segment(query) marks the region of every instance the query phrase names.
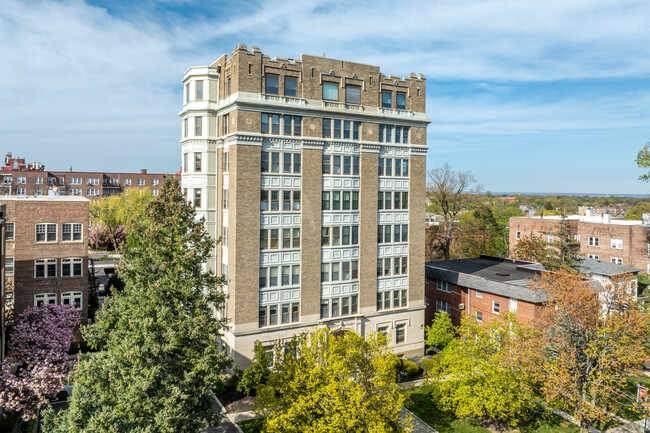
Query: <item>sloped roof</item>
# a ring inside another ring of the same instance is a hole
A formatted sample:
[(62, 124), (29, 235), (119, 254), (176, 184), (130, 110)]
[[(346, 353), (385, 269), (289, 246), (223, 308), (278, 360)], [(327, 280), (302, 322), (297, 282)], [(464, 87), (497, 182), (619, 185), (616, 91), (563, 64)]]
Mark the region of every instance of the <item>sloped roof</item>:
[(590, 258), (579, 258), (577, 265), (573, 268), (586, 275), (601, 275), (610, 277), (626, 273), (631, 273), (635, 274), (642, 271), (642, 269), (612, 263)]

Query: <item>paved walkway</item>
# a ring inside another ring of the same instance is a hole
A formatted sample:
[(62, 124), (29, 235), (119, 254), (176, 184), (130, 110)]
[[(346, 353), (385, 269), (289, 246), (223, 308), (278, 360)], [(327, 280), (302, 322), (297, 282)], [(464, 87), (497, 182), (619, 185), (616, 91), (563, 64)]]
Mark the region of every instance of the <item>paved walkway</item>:
[(438, 432), (414, 414), (407, 409), (403, 407), (400, 413), (400, 421), (403, 421), (409, 414), (412, 418), (413, 424), (413, 428), (412, 433), (438, 433)]

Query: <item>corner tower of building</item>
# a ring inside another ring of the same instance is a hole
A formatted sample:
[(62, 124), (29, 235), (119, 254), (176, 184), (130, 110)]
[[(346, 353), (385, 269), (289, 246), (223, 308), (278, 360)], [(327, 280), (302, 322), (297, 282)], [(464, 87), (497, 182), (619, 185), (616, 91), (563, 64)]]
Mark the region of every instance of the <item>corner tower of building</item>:
[(256, 47), (239, 46), (229, 55), (224, 55), (209, 66), (189, 68), (183, 79), (182, 140), (182, 187), (213, 237), (221, 238), (207, 267), (227, 277), (228, 303), (222, 311), (232, 322), (222, 341), (238, 366), (246, 366), (251, 360), (255, 339), (269, 345), (316, 326), (353, 330), (363, 335), (378, 331), (390, 333), (393, 351), (408, 355), (423, 354), (424, 316), (424, 228), (425, 220), (426, 128), (429, 122), (425, 115), (426, 82), (424, 76), (413, 73), (404, 78), (381, 74), (379, 67), (302, 54), (300, 60), (267, 57)]

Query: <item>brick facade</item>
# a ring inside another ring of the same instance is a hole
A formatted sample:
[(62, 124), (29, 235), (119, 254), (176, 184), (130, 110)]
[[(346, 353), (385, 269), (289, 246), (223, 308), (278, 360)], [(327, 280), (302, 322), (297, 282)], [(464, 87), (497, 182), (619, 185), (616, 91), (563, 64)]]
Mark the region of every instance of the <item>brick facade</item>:
[(6, 225), (6, 203), (0, 203), (0, 364), (4, 358), (5, 350), (5, 270), (6, 244), (5, 240), (6, 232), (5, 233)]
[(145, 169), (138, 173), (92, 172), (35, 170), (31, 171), (3, 170), (0, 174), (0, 193), (15, 195), (47, 195), (50, 188), (57, 187), (61, 195), (85, 197), (92, 200), (96, 200), (104, 197), (119, 194), (127, 189), (136, 188), (140, 189), (149, 188), (156, 196), (166, 177), (176, 177), (176, 175), (149, 173)]
[[(81, 302), (78, 309), (82, 316), (82, 323), (87, 323), (88, 313), (88, 251), (89, 201), (81, 197), (32, 196), (26, 197), (11, 196), (5, 198), (7, 209), (8, 223), (13, 223), (14, 239), (6, 239), (7, 259), (13, 259), (13, 274), (7, 274), (7, 287), (10, 294), (8, 303), (13, 304), (13, 318), (17, 317), (23, 310), (40, 302), (61, 304), (66, 303), (74, 304), (80, 298)], [(64, 231), (70, 227), (63, 224), (75, 224), (75, 229), (81, 229), (80, 237), (71, 232), (69, 241), (64, 239)], [(37, 239), (37, 228), (38, 224), (46, 224), (45, 242)], [(49, 227), (56, 227), (56, 233), (51, 233), (52, 239), (47, 239)], [(43, 264), (42, 272), (38, 260), (51, 260)], [(56, 268), (48, 268), (49, 264)], [(44, 272), (43, 277), (38, 274)]]
[[(580, 244), (580, 252), (587, 257), (595, 258), (602, 261), (637, 267), (646, 272), (650, 270), (650, 227), (641, 225), (641, 221), (621, 220), (611, 219), (606, 215), (602, 217), (568, 216), (568, 220), (571, 228), (570, 233)], [(556, 231), (560, 222), (559, 217), (511, 217), (509, 225), (509, 235), (510, 255), (512, 256), (519, 237), (533, 233), (539, 238), (548, 241), (548, 234), (542, 233)]]

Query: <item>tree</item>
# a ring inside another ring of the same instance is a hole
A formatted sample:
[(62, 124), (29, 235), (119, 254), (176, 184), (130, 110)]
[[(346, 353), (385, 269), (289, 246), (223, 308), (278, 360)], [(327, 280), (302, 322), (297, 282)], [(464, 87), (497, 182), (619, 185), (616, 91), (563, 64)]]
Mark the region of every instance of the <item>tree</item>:
[[(650, 140), (638, 153), (635, 161), (638, 167), (642, 168), (646, 168), (650, 167)], [(646, 182), (650, 180), (650, 172), (639, 176), (639, 180)]]
[(571, 236), (571, 226), (569, 220), (563, 214), (556, 231), (542, 233), (553, 236), (553, 240), (546, 243), (550, 248), (547, 248), (547, 256), (542, 262), (546, 268), (554, 270), (559, 269), (571, 269), (577, 262), (577, 257), (580, 256), (580, 243)]
[(570, 411), (579, 422), (582, 431), (586, 432), (597, 421), (606, 421), (611, 418), (608, 413), (615, 410), (624, 395), (626, 379), (639, 371), (647, 357), (644, 345), (648, 330), (648, 315), (638, 309), (635, 295), (636, 287), (629, 276), (624, 278), (595, 286), (592, 280), (582, 278), (565, 270), (554, 273), (546, 273), (533, 283), (534, 288), (543, 291), (548, 300), (540, 318), (542, 332), (536, 341), (538, 353), (543, 354), (543, 360), (534, 366), (543, 384), (542, 390), (546, 401), (555, 406)]
[(533, 359), (525, 348), (528, 342), (534, 341), (539, 333), (531, 326), (518, 322), (513, 314), (499, 316), (487, 324), (478, 322), (472, 317), (465, 316), (458, 331), (460, 335), (450, 343), (439, 356), (439, 362), (429, 370), (426, 384), (437, 397), (443, 409), (454, 411), (458, 417), (465, 418), (488, 419), (499, 424), (505, 424), (515, 427), (518, 423), (528, 420), (538, 408), (537, 383), (534, 376), (529, 373), (529, 365)]
[(449, 315), (443, 312), (439, 312), (435, 314), (432, 325), (425, 327), (426, 336), (425, 341), (426, 346), (434, 347), (441, 351), (450, 343), (455, 339), (455, 329), (452, 323), (451, 318)]
[(123, 193), (106, 197), (90, 203), (90, 213), (92, 225), (92, 229), (90, 235), (91, 244), (95, 247), (106, 247), (114, 251), (119, 249), (126, 237), (126, 233), (135, 222), (138, 222), (143, 215), (147, 205), (155, 198), (147, 188), (142, 189), (127, 189)]
[(99, 298), (98, 294), (99, 288), (99, 282), (97, 281), (95, 269), (94, 260), (90, 259), (89, 273), (88, 290), (88, 315), (89, 319), (94, 320), (96, 312), (99, 307)]
[(197, 220), (194, 208), (187, 203), (176, 180), (170, 179), (165, 181), (158, 199), (148, 204), (142, 218), (131, 227), (120, 266), (126, 285), (123, 291), (107, 299), (92, 325), (85, 328), (84, 335), (90, 346), (103, 350), (83, 355), (71, 376), (75, 390), (69, 401), (70, 409), (53, 414), (50, 410), (44, 418), (46, 432), (88, 433), (138, 431), (164, 433), (181, 432), (196, 432), (206, 424), (215, 425), (221, 416), (212, 409), (213, 398), (212, 391), (220, 382), (220, 375), (230, 363), (220, 349), (218, 340), (226, 319), (216, 319), (212, 313), (224, 303), (224, 295), (218, 288), (223, 281), (203, 269), (215, 243), (208, 235), (201, 220)]
[(284, 347), (277, 343), (274, 352), (276, 363), (266, 384), (258, 389), (257, 411), (266, 418), (266, 431), (299, 432), (369, 432), (378, 433), (395, 431), (399, 413), (404, 402), (404, 398), (395, 382), (394, 362), (388, 349), (386, 337), (379, 333), (364, 338), (353, 332), (348, 332), (338, 337), (327, 329), (321, 328), (309, 334), (305, 333), (292, 338)]
[(269, 377), (272, 358), (273, 354), (268, 352), (260, 341), (256, 341), (254, 345), (254, 357), (253, 362), (244, 372), (237, 388), (238, 391), (248, 395), (255, 393), (260, 386), (265, 384)]
[(549, 253), (545, 242), (529, 234), (530, 235), (523, 235), (520, 240), (517, 241), (513, 253), (515, 259), (541, 263), (546, 260)]
[(120, 278), (116, 272), (110, 276), (105, 285), (105, 290), (108, 295), (112, 296), (122, 291), (126, 285), (123, 279)]
[(436, 168), (428, 171), (429, 184), (428, 187), (428, 194), (433, 203), (440, 207), (444, 220), (444, 241), (441, 247), (444, 253), (445, 260), (449, 260), (450, 256), (451, 244), (455, 226), (456, 219), (459, 213), (467, 209), (470, 203), (470, 194), (478, 193), (480, 186), (470, 171), (455, 171), (448, 163), (442, 167)]
[(3, 362), (0, 372), (0, 407), (10, 414), (14, 421), (12, 432), (18, 432), (23, 423), (37, 417), (38, 413), (48, 402), (48, 396), (60, 390), (62, 381), (67, 375), (71, 367), (67, 356), (74, 330), (80, 323), (79, 313), (72, 307), (65, 305), (45, 305), (41, 307), (30, 307), (20, 314), (11, 334), (9, 342), (9, 352), (17, 367), (14, 373), (9, 362)]

